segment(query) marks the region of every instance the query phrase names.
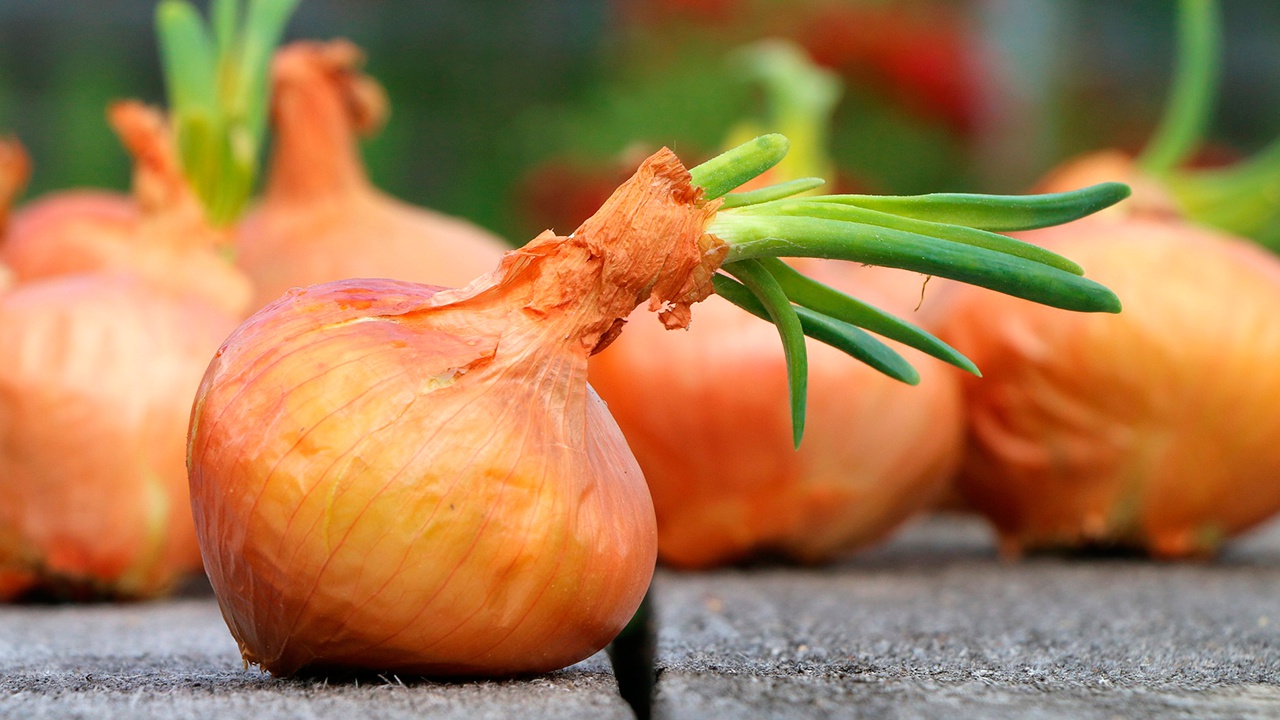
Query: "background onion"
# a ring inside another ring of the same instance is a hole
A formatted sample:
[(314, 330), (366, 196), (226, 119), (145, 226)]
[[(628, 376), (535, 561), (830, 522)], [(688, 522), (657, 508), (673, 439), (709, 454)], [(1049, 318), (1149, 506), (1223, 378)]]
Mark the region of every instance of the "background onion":
[(200, 561), (188, 504), (183, 449), (190, 400), (209, 357), (236, 319), (198, 298), (183, 298), (131, 275), (86, 274), (31, 281), (0, 293), (0, 600), (32, 592), (47, 592), (59, 597), (144, 597), (164, 592), (180, 575), (200, 569)]
[(272, 118), (276, 136), (265, 196), (259, 208), (247, 215), (237, 232), (237, 263), (251, 276), (257, 288), (255, 308), (273, 300), (289, 288), (351, 277), (386, 277), (458, 287), (493, 268), (506, 246), (500, 239), (469, 222), (403, 203), (376, 189), (367, 178), (356, 137), (379, 127), (387, 110), (385, 97), (375, 81), (359, 71), (364, 59), (357, 47), (343, 40), (326, 43), (298, 42), (281, 49), (273, 63)]
[(0, 249), (0, 259), (11, 268), (19, 282), (62, 275), (108, 270), (135, 273), (180, 292), (197, 293), (231, 313), (242, 314), (247, 310), (251, 290), (248, 280), (217, 253), (227, 240), (226, 233), (209, 226), (202, 207), (179, 168), (167, 122), (157, 110), (129, 101), (114, 104), (107, 115), (134, 160), (134, 186), (132, 200), (96, 191), (70, 191), (39, 200), (15, 213), (9, 236)]
[(1143, 549), (1167, 558), (1210, 553), (1223, 541), (1280, 511), (1280, 426), (1272, 421), (1280, 404), (1280, 262), (1247, 242), (1184, 223), (1139, 215), (1100, 217), (1026, 235), (1047, 247), (1068, 254), (1117, 293), (1126, 308), (1119, 317), (1084, 316), (1016, 303), (988, 292), (962, 287), (941, 334), (982, 368), (985, 377), (964, 382), (971, 441), (958, 487), (970, 503), (994, 522), (1007, 552), (1040, 547), (1119, 546)]

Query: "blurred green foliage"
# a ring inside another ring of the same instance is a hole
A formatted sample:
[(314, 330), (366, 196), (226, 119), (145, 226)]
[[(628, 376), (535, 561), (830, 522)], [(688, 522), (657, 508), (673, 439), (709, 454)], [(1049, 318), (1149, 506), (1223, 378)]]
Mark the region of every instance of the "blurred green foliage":
[[(821, 39), (848, 84), (831, 133), (832, 152), (845, 181), (869, 191), (986, 190), (1013, 193), (1068, 154), (1108, 145), (1137, 149), (1158, 118), (1170, 62), (1173, 4), (1165, 0), (549, 0), (532, 3), (455, 0), (304, 0), (287, 33), (289, 38), (348, 37), (368, 51), (368, 71), (386, 85), (394, 109), (388, 126), (365, 146), (372, 175), (381, 186), (406, 199), (470, 218), (520, 243), (539, 227), (527, 207), (531, 174), (554, 159), (606, 173), (629, 148), (671, 147), (692, 162), (716, 152), (730, 127), (760, 101), (722, 62), (728, 49), (777, 32)], [(17, 134), (32, 152), (36, 170), (28, 197), (75, 185), (127, 188), (128, 162), (103, 120), (103, 108), (112, 99), (134, 96), (158, 103), (164, 99), (151, 23), (153, 4), (144, 0), (3, 0), (0, 4), (0, 130)], [(1223, 156), (1252, 151), (1280, 132), (1280, 3), (1258, 0), (1223, 0), (1229, 38), (1222, 98), (1212, 134)], [(848, 31), (848, 42), (865, 46), (842, 52), (834, 18), (864, 8), (879, 14), (872, 33)], [(938, 49), (942, 44), (975, 64), (963, 68)], [(927, 94), (945, 91), (975, 95), (932, 102)], [(947, 78), (946, 71), (971, 72), (972, 77)]]

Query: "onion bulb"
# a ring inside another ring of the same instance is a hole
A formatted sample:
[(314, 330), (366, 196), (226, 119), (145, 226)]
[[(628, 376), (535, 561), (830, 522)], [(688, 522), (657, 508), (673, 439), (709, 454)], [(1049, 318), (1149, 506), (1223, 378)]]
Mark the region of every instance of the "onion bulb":
[(1280, 426), (1273, 421), (1280, 398), (1280, 261), (1239, 238), (1189, 223), (1184, 213), (1266, 239), (1276, 216), (1276, 146), (1238, 167), (1221, 170), (1182, 170), (1209, 122), (1221, 29), (1220, 11), (1214, 2), (1179, 3), (1178, 60), (1167, 110), (1150, 141), (1136, 160), (1115, 152), (1094, 153), (1057, 171), (1041, 186), (1049, 192), (1102, 176), (1131, 183), (1135, 198), (1085, 221), (1024, 236), (1051, 249), (1066, 252), (1116, 290), (1127, 308), (1121, 317), (1101, 320), (1014, 306), (995, 296), (964, 288), (942, 333), (983, 367), (984, 381), (964, 383), (971, 436), (959, 490), (995, 523), (1006, 553), (1045, 547), (1105, 546), (1141, 550), (1166, 559), (1212, 554), (1222, 542), (1280, 511)]
[[(882, 231), (846, 219), (848, 198), (807, 199), (800, 207), (777, 198), (778, 186), (737, 197), (723, 195), (776, 163), (786, 151), (785, 137), (767, 135), (689, 171), (665, 148), (644, 162), (593, 217), (566, 238), (546, 232), (521, 249), (508, 252), (494, 271), (455, 291), (393, 280), (343, 280), (291, 291), (259, 311), (232, 333), (209, 366), (193, 407), (188, 456), (192, 503), (205, 564), (223, 613), (245, 659), (275, 674), (360, 669), (435, 675), (501, 676), (554, 670), (603, 648), (631, 617), (649, 584), (656, 556), (655, 519), (645, 481), (614, 420), (587, 384), (587, 358), (612, 342), (635, 307), (646, 302), (667, 328), (687, 326), (693, 305), (714, 291), (755, 312), (775, 313), (787, 352), (796, 439), (803, 424), (804, 330), (880, 364), (889, 363), (853, 325), (840, 325), (831, 314), (854, 317), (902, 336), (888, 319), (851, 311), (854, 300), (785, 275), (765, 261), (771, 256), (822, 252), (966, 278), (1079, 310), (1116, 310), (1114, 295), (1091, 281), (1044, 263), (1068, 262), (1003, 239), (1000, 251), (921, 237), (900, 251), (872, 240)], [(1058, 208), (1075, 218), (1121, 198), (1121, 188), (1105, 187), (1045, 200), (984, 199), (977, 219), (1014, 207)], [(915, 214), (937, 213), (937, 198), (907, 202)], [(971, 231), (939, 224), (936, 232), (972, 239)], [(1002, 269), (993, 274), (973, 258), (988, 258)], [(721, 268), (742, 278), (742, 285), (715, 273)], [(754, 301), (737, 292), (761, 288)], [(1059, 211), (1034, 212), (1038, 223)]]
[(15, 213), (7, 240), (0, 247), (0, 260), (11, 268), (19, 283), (60, 275), (100, 271), (135, 272), (157, 283), (185, 293), (196, 293), (231, 313), (244, 314), (252, 291), (247, 278), (219, 255), (219, 248), (227, 243), (226, 233), (210, 226), (176, 159), (169, 127), (159, 112), (134, 101), (113, 103), (108, 112), (109, 120), (134, 160), (133, 198), (129, 199), (98, 191), (72, 191), (43, 198)]
[(964, 382), (971, 441), (958, 486), (971, 505), (992, 519), (1007, 553), (1043, 547), (1120, 546), (1171, 558), (1210, 554), (1225, 540), (1280, 511), (1280, 426), (1271, 420), (1280, 406), (1280, 261), (1244, 241), (1179, 221), (1139, 214), (1099, 217), (1026, 235), (1049, 249), (1066, 253), (1115, 290), (1126, 308), (1120, 317), (1079, 316), (1008, 302), (995, 294), (962, 288), (941, 335), (983, 368), (983, 380)]
[[(544, 672), (571, 664), (600, 650), (630, 619), (648, 586), (655, 559), (655, 520), (644, 479), (606, 407), (587, 386), (587, 356), (649, 292), (673, 303), (689, 303), (679, 292), (713, 248), (704, 230), (710, 211), (693, 206), (678, 163), (670, 156), (643, 168), (617, 204), (657, 203), (637, 217), (651, 237), (589, 220), (570, 240), (546, 234), (505, 257), (496, 273), (460, 292), (388, 280), (347, 280), (289, 292), (234, 332), (208, 370), (193, 411), (189, 460), (192, 502), (209, 577), (245, 659), (277, 674), (333, 667), (360, 667), (433, 675), (497, 675)], [(666, 248), (643, 263), (628, 263), (627, 245), (651, 238)], [(655, 288), (655, 277), (667, 259), (684, 274)], [(703, 272), (693, 295), (708, 293), (709, 272)]]
[(7, 600), (36, 592), (61, 597), (149, 597), (163, 592), (181, 575), (200, 570), (200, 558), (188, 505), (183, 449), (190, 402), (209, 357), (237, 320), (200, 299), (180, 297), (131, 274), (82, 274), (27, 282), (0, 293), (0, 599)]
[(326, 43), (297, 42), (280, 49), (273, 63), (272, 118), (276, 136), (262, 205), (245, 217), (237, 234), (237, 263), (251, 276), (257, 288), (255, 307), (268, 303), (292, 287), (352, 277), (386, 277), (458, 287), (492, 268), (507, 246), (495, 236), (466, 221), (398, 201), (371, 185), (360, 157), (357, 134), (378, 128), (386, 113), (386, 98), (376, 81), (359, 71), (364, 59), (357, 47), (343, 40)]

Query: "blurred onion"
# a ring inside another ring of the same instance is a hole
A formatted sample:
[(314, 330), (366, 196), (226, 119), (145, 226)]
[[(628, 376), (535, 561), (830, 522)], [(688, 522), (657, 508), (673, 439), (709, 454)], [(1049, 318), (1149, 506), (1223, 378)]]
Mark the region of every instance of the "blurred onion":
[(227, 242), (226, 232), (210, 227), (200, 204), (178, 166), (168, 125), (159, 111), (129, 100), (110, 106), (108, 117), (134, 161), (134, 186), (131, 198), (89, 189), (52, 194), (16, 211), (7, 239), (0, 247), (0, 261), (11, 268), (18, 282), (86, 272), (115, 271), (135, 273), (180, 292), (198, 294), (229, 312), (239, 314), (246, 312), (251, 292), (248, 280), (217, 253)]
[(200, 561), (189, 506), (184, 462), (185, 432), (191, 399), (210, 356), (235, 323), (235, 318), (198, 298), (179, 296), (132, 275), (85, 274), (31, 281), (0, 293), (0, 599), (10, 599), (35, 591), (62, 597), (145, 597), (163, 593), (180, 575), (200, 569)]
[(1153, 203), (1140, 201), (1126, 214), (1101, 216), (1023, 236), (1058, 252), (1068, 254), (1119, 296), (1125, 310), (1118, 317), (1074, 314), (1016, 302), (976, 288), (959, 288), (942, 336), (977, 363), (985, 377), (964, 381), (971, 440), (959, 486), (970, 503), (993, 521), (1007, 552), (1046, 547), (1117, 546), (1142, 549), (1167, 558), (1211, 553), (1225, 540), (1280, 511), (1280, 424), (1273, 421), (1280, 406), (1280, 261), (1245, 241), (1139, 210)]
[(494, 267), (506, 246), (498, 237), (466, 221), (398, 201), (374, 187), (368, 179), (358, 150), (357, 135), (379, 128), (387, 111), (385, 95), (376, 81), (359, 71), (364, 59), (358, 47), (342, 40), (327, 43), (297, 42), (280, 49), (273, 64), (273, 115), (275, 142), (265, 196), (260, 207), (246, 215), (236, 238), (237, 261), (258, 287), (254, 307), (265, 305), (292, 287), (355, 277), (388, 277), (445, 286), (461, 286)]

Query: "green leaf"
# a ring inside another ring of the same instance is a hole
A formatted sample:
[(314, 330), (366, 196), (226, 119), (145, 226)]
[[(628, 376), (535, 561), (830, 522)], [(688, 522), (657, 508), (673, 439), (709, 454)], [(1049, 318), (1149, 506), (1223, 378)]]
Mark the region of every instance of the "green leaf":
[(743, 210), (744, 213), (815, 217), (884, 227), (942, 239), (1004, 253), (1054, 267), (1078, 275), (1083, 275), (1083, 269), (1071, 260), (1038, 246), (996, 233), (967, 227), (915, 219), (850, 205), (836, 204), (801, 199), (774, 203)]
[(194, 7), (184, 0), (165, 0), (157, 6), (156, 17), (160, 53), (171, 110), (181, 114), (202, 111), (212, 115), (217, 103), (216, 88), (216, 53), (202, 19)]
[(1226, 167), (1183, 170), (1170, 174), (1166, 181), (1187, 216), (1198, 222), (1259, 241), (1275, 250), (1277, 246), (1267, 241), (1274, 240), (1274, 232), (1270, 232), (1280, 218), (1280, 140), (1276, 140), (1250, 158)]
[(746, 260), (738, 262), (725, 264), (721, 269), (739, 279), (764, 307), (772, 323), (777, 327), (782, 340), (788, 373), (793, 439), (794, 444), (798, 448), (803, 435), (807, 394), (807, 354), (802, 326), (794, 308), (773, 276), (758, 261)]
[(779, 200), (812, 190), (823, 185), (825, 181), (819, 178), (800, 178), (795, 180), (776, 184), (750, 191), (739, 193), (731, 193), (723, 196), (722, 209), (742, 207)]
[(862, 328), (900, 342), (975, 375), (981, 375), (977, 367), (964, 355), (930, 333), (912, 324), (812, 279), (777, 259), (760, 259), (761, 263), (768, 269), (793, 303), (835, 320)]
[(791, 41), (772, 37), (738, 49), (729, 56), (730, 64), (745, 79), (753, 81), (759, 86), (764, 102), (764, 126), (787, 137), (790, 142), (790, 152), (778, 170), (782, 179), (812, 176), (825, 178), (832, 176), (833, 170), (828, 147), (828, 132), (832, 114), (843, 92), (842, 81), (835, 73), (814, 63), (803, 48)]
[(216, 177), (209, 172), (202, 172), (207, 168), (217, 167), (218, 161), (220, 130), (217, 126), (217, 119), (213, 117), (212, 108), (207, 109), (201, 108), (187, 111), (174, 117), (174, 127), (177, 146), (184, 170), (198, 197), (207, 198), (216, 186)]
[(1063, 193), (1018, 196), (942, 193), (911, 196), (837, 195), (809, 198), (808, 201), (852, 205), (909, 218), (999, 232), (1036, 229), (1073, 221), (1113, 205), (1129, 196), (1130, 190), (1126, 184), (1110, 182)]
[(1178, 28), (1174, 78), (1167, 105), (1158, 127), (1137, 161), (1138, 165), (1150, 174), (1162, 176), (1173, 170), (1195, 151), (1209, 123), (1218, 83), (1222, 29), (1221, 15), (1216, 0), (1179, 0), (1177, 14)]
[(1119, 312), (1120, 302), (1109, 289), (1091, 280), (1047, 265), (987, 249), (893, 229), (811, 217), (777, 217), (719, 213), (708, 230), (731, 245), (726, 262), (763, 257), (805, 256), (848, 260), (905, 269), (973, 284), (1044, 304), (1071, 310)]
[(694, 185), (703, 189), (705, 200), (718, 198), (769, 170), (785, 156), (789, 148), (789, 140), (780, 134), (767, 134), (729, 150), (697, 166), (690, 171)]
[[(868, 365), (874, 369), (896, 380), (912, 385), (919, 384), (920, 376), (913, 366), (897, 352), (862, 329), (803, 307), (795, 308), (805, 335), (839, 350)], [(728, 301), (752, 314), (769, 321), (770, 316), (764, 307), (748, 289), (724, 275), (718, 274), (712, 278), (716, 293)]]
[(240, 0), (212, 0), (210, 7), (210, 13), (218, 55), (224, 57), (231, 52), (236, 38), (236, 31), (240, 16)]
[(253, 146), (252, 150), (256, 153), (265, 133), (269, 106), (268, 80), (271, 58), (276, 46), (280, 43), (286, 24), (298, 5), (299, 0), (250, 0), (240, 52), (239, 67), (242, 79), (239, 96), (244, 99), (244, 122)]
[(213, 0), (210, 6), (212, 34), (194, 7), (185, 0), (163, 0), (157, 10), (157, 28), (171, 110), (183, 171), (204, 206), (207, 218), (216, 226), (232, 223), (247, 203), (257, 177), (259, 157), (266, 129), (269, 102), (268, 77), (271, 57), (299, 0), (252, 0), (242, 17), (240, 0)]

